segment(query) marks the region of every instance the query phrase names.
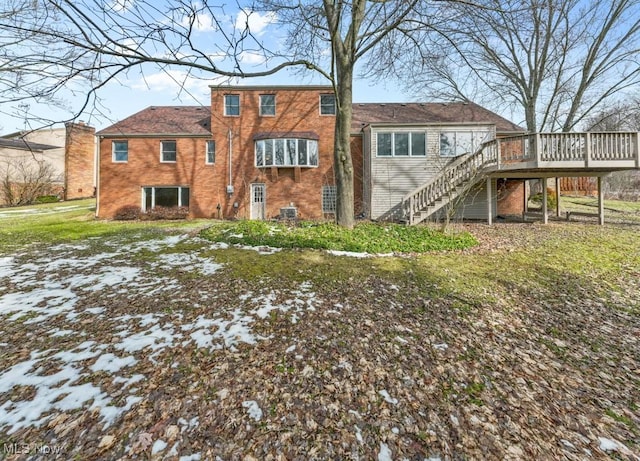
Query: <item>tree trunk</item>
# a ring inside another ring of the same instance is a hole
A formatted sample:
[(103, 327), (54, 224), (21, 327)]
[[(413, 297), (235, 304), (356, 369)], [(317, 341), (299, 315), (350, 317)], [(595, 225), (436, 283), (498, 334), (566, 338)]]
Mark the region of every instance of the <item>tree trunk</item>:
[(348, 228), (353, 228), (355, 224), (354, 211), (354, 178), (353, 165), (350, 147), (350, 137), (352, 117), (352, 95), (353, 75), (352, 70), (353, 66), (340, 59), (336, 59), (338, 75), (336, 90), (336, 102), (337, 110), (336, 115), (334, 149), (334, 173), (337, 187), (336, 208), (336, 224)]

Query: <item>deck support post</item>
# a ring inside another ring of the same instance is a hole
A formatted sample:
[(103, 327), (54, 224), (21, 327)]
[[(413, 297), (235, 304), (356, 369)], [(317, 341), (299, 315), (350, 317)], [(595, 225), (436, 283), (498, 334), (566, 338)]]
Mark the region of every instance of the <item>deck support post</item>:
[(523, 183), (523, 210), (522, 217), (524, 223), (526, 220), (526, 216), (528, 212), (528, 180), (524, 178)]
[(487, 204), (487, 223), (490, 227), (492, 224), (492, 189), (491, 191), (492, 182), (491, 177), (488, 177), (486, 182), (487, 196), (486, 194)]
[(555, 180), (556, 201), (556, 217), (560, 217), (561, 216), (560, 203), (561, 191), (560, 182), (561, 182), (559, 177), (556, 177)]
[(603, 189), (603, 185), (602, 176), (597, 176), (598, 196), (598, 215), (599, 225), (604, 225), (604, 212)]
[(546, 178), (541, 178), (540, 180), (542, 187), (542, 208), (543, 222), (544, 224), (548, 224), (548, 214), (547, 216), (548, 210), (547, 203), (548, 195), (547, 186), (547, 182)]

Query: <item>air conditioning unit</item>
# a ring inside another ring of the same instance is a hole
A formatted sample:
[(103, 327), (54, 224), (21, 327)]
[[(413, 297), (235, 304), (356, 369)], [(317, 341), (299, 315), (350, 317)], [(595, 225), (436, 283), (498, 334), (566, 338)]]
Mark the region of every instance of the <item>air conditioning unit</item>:
[(284, 208), (280, 208), (280, 219), (296, 219), (297, 217), (297, 208), (295, 207), (282, 207)]

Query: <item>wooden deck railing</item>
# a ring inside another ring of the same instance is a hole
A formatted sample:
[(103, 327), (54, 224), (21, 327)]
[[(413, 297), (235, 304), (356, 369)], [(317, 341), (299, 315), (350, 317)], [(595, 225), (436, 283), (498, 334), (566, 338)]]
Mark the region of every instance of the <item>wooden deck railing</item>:
[(640, 132), (585, 132), (581, 133), (536, 133), (500, 138), (484, 143), (476, 152), (462, 156), (447, 166), (434, 178), (412, 191), (404, 197), (400, 205), (402, 213), (412, 225), (423, 218), (426, 210), (437, 210), (436, 202), (443, 203), (465, 184), (470, 181), (477, 182), (488, 174), (498, 171), (515, 170), (574, 169), (600, 168), (605, 170), (640, 168)]
[(534, 163), (533, 168), (558, 167), (574, 168), (579, 167), (640, 167), (640, 133), (634, 132), (577, 132), (575, 133), (540, 133), (502, 138), (490, 142), (497, 144), (500, 151), (500, 164), (499, 169), (515, 169), (520, 168), (519, 163)]

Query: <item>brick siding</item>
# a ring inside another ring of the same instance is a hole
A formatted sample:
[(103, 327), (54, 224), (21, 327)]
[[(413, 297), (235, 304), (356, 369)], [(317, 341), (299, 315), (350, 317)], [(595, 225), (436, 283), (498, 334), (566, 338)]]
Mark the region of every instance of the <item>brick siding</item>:
[(83, 123), (67, 123), (66, 128), (65, 159), (65, 200), (90, 197), (94, 195), (95, 179), (94, 163), (95, 155), (95, 128), (88, 126)]

